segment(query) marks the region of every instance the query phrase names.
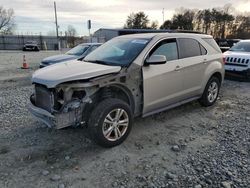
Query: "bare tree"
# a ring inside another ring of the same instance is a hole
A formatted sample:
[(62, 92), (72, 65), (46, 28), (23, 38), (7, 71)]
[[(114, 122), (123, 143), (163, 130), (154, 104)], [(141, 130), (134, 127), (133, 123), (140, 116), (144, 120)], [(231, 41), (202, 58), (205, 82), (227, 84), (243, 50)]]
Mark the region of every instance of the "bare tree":
[(158, 28), (158, 24), (159, 26), (158, 21), (152, 21), (150, 27), (152, 29), (153, 29), (157, 30)]
[(3, 34), (10, 33), (11, 33), (14, 26), (14, 10), (12, 9), (7, 9), (9, 10), (2, 8), (4, 7), (0, 6), (0, 33), (5, 33)]
[(77, 33), (75, 28), (71, 25), (68, 25), (68, 29), (67, 32), (68, 36), (75, 37)]
[(77, 33), (75, 28), (71, 25), (68, 25), (67, 34), (67, 41), (70, 47), (74, 47), (75, 45), (76, 37)]

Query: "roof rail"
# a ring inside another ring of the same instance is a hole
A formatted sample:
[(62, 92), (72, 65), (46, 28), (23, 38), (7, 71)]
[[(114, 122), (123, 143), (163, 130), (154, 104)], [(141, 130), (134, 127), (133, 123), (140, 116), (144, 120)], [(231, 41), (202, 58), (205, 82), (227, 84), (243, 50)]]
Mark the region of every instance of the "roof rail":
[(198, 31), (190, 30), (182, 30), (176, 29), (178, 30), (172, 30), (169, 32), (174, 33), (188, 33), (201, 34), (206, 34)]

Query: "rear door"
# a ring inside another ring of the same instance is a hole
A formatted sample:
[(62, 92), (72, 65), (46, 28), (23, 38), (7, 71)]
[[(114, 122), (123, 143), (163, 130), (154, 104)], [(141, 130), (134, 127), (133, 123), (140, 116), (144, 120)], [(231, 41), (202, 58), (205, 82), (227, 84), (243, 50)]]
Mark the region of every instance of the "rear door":
[(183, 97), (182, 99), (184, 100), (188, 98), (193, 97), (199, 94), (200, 90), (201, 90), (203, 78), (205, 74), (205, 72), (207, 65), (206, 53), (207, 53), (206, 49), (196, 40), (191, 38), (181, 38), (177, 39), (178, 42), (180, 59), (179, 62), (181, 70), (182, 73), (184, 78), (183, 81)]
[(144, 100), (143, 116), (159, 111), (168, 105), (175, 103), (179, 101), (182, 90), (182, 84), (183, 80), (182, 73), (178, 70), (179, 64), (178, 55), (178, 51), (176, 39), (166, 39), (159, 42), (149, 53), (148, 58), (153, 55), (162, 55), (166, 56), (167, 60), (166, 64), (156, 65), (143, 66), (143, 80)]

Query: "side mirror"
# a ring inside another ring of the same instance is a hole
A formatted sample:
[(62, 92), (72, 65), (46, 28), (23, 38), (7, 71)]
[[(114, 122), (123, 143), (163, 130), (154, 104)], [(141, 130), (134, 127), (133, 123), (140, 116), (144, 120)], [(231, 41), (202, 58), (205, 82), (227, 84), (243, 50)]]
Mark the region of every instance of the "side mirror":
[(150, 64), (154, 65), (161, 64), (165, 64), (167, 61), (166, 57), (163, 55), (152, 55), (150, 58), (145, 61), (145, 65), (152, 65)]

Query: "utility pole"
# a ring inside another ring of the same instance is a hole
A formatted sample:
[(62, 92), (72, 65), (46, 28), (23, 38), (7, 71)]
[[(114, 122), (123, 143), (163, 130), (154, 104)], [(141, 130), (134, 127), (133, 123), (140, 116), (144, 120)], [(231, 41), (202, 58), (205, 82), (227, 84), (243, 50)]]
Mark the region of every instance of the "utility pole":
[(164, 7), (162, 11), (163, 19), (163, 25), (165, 21), (165, 14)]
[(89, 32), (89, 37), (91, 43), (92, 41), (92, 39), (90, 31), (91, 29), (91, 20), (89, 20), (87, 21), (87, 25)]
[(55, 18), (56, 30), (56, 34), (58, 42), (58, 49), (60, 49), (60, 48), (59, 45), (60, 47), (59, 40), (58, 29), (59, 25), (58, 27), (57, 16), (56, 3), (54, 0), (54, 4)]

